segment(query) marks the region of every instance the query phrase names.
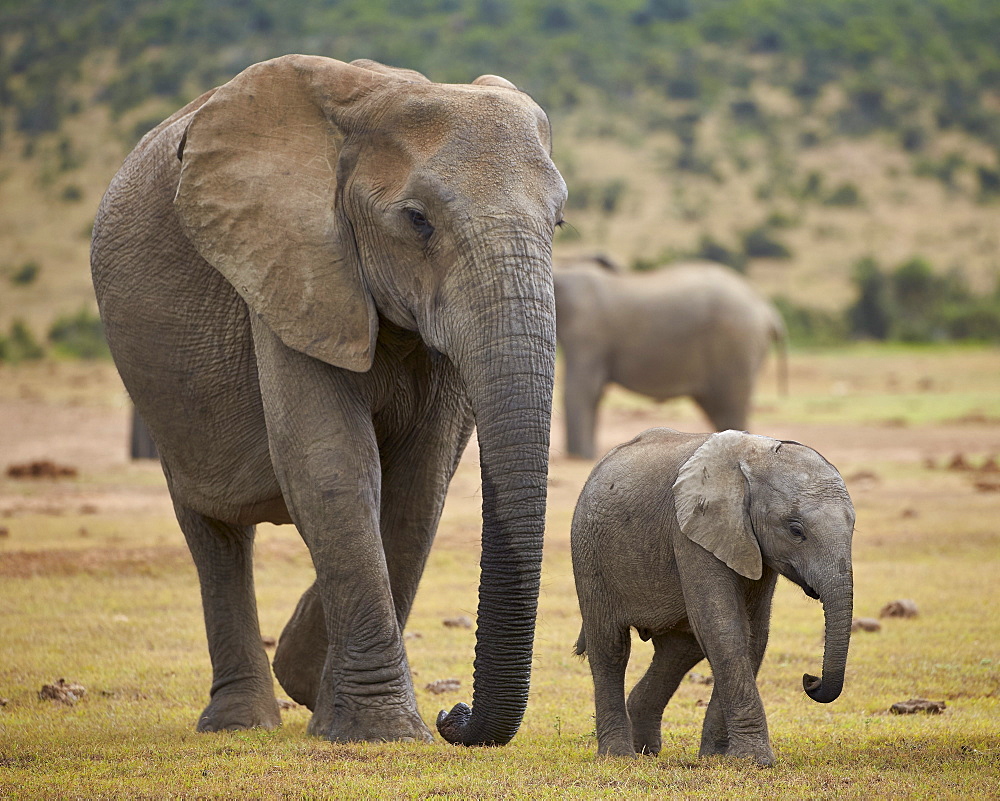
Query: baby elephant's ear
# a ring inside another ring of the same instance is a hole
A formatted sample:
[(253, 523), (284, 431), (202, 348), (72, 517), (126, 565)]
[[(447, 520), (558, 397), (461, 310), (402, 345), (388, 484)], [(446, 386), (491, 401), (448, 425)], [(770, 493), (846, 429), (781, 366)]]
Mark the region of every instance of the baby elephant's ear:
[(731, 430), (711, 435), (681, 467), (673, 487), (676, 515), (680, 529), (687, 537), (710, 552), (739, 574), (754, 581), (762, 576), (762, 557), (749, 515), (749, 473), (744, 462), (750, 450), (763, 444), (760, 440), (771, 443), (769, 439)]

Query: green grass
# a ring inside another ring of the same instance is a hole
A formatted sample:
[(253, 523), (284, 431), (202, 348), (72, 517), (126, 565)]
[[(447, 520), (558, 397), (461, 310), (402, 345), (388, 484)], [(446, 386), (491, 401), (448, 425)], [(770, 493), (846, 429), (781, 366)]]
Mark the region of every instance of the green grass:
[[(199, 735), (193, 727), (207, 699), (210, 672), (194, 568), (169, 513), (79, 513), (75, 500), (59, 514), (16, 512), (0, 519), (9, 535), (0, 539), (0, 697), (0, 798), (88, 797), (585, 798), (996, 798), (1000, 792), (1000, 529), (996, 526), (997, 493), (977, 491), (970, 475), (927, 466), (908, 457), (863, 456), (843, 467), (858, 511), (855, 545), (856, 617), (875, 617), (887, 601), (912, 597), (921, 611), (916, 619), (883, 619), (881, 631), (854, 635), (844, 695), (831, 705), (816, 705), (801, 691), (801, 675), (820, 672), (824, 621), (821, 607), (784, 580), (778, 584), (770, 645), (759, 680), (778, 764), (770, 770), (696, 756), (708, 687), (685, 681), (665, 713), (662, 755), (630, 761), (596, 759), (591, 678), (586, 662), (570, 653), (579, 625), (569, 554), (569, 515), (589, 463), (555, 459), (531, 699), (521, 733), (503, 749), (463, 749), (443, 744), (331, 744), (306, 735), (307, 709), (286, 710), (279, 731)], [(476, 614), (479, 482), (474, 466), (463, 463), (457, 476), (411, 619), (407, 644), (421, 715), (431, 723), (439, 710), (470, 699), (474, 631), (442, 626), (443, 618)], [(926, 376), (987, 400), (1000, 382), (993, 351), (956, 349), (913, 352), (861, 348), (792, 357), (800, 372), (797, 391), (820, 400), (823, 387), (846, 379), (891, 410), (891, 393), (876, 379), (894, 370), (908, 382)], [(260, 526), (257, 547), (257, 582), (262, 634), (277, 636), (313, 574), (304, 548), (291, 527)], [(153, 476), (147, 467), (114, 467), (56, 485), (0, 480), (0, 510), (20, 496), (78, 496), (137, 485), (147, 492)], [(62, 677), (85, 685), (88, 695), (73, 707), (37, 700), (39, 687)], [(947, 412), (891, 430), (908, 439), (951, 431)], [(942, 715), (890, 715), (890, 704), (916, 697), (947, 702)], [(867, 426), (867, 416), (852, 404), (843, 409), (831, 436)], [(648, 665), (650, 647), (635, 638), (628, 678), (630, 686)], [(425, 686), (440, 678), (459, 678), (461, 689), (434, 696)], [(983, 455), (998, 438), (980, 423)], [(103, 395), (94, 387), (90, 402), (101, 405)], [(861, 468), (876, 478), (851, 477)]]

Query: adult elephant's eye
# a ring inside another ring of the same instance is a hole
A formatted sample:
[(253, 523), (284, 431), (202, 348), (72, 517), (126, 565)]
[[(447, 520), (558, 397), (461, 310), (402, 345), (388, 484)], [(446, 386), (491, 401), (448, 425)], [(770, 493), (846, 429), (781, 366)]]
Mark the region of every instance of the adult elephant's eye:
[(426, 241), (435, 230), (424, 214), (416, 209), (410, 208), (405, 210), (412, 226)]
[(806, 539), (804, 528), (798, 521), (794, 521), (789, 524), (789, 530), (794, 539), (801, 542)]

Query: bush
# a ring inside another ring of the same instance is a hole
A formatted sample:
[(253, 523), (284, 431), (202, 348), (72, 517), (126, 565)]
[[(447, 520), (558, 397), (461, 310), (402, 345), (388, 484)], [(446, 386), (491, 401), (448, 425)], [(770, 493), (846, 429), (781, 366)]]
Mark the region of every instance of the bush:
[(845, 316), (840, 313), (796, 304), (787, 297), (778, 295), (771, 299), (784, 320), (789, 340), (792, 344), (811, 345), (830, 345), (844, 342), (848, 335), (848, 327)]
[(20, 319), (14, 319), (9, 333), (6, 338), (0, 336), (0, 361), (5, 361), (15, 363), (22, 361), (35, 360), (40, 359), (45, 353), (24, 321)]
[(861, 195), (856, 185), (852, 183), (842, 183), (827, 196), (823, 200), (824, 205), (832, 206), (847, 207), (857, 206), (861, 204)]
[(31, 284), (36, 280), (40, 270), (40, 266), (36, 261), (32, 260), (25, 263), (15, 270), (10, 278), (11, 283), (17, 286), (26, 286)]
[(971, 339), (983, 341), (1000, 341), (1000, 291), (988, 296), (977, 296), (973, 294), (960, 274), (937, 275), (927, 260), (914, 256), (888, 273), (883, 272), (872, 258), (864, 258), (856, 264), (853, 279), (859, 291), (859, 298), (847, 311), (847, 320), (852, 336), (912, 342), (927, 342), (945, 339)]
[(747, 257), (742, 253), (728, 247), (708, 234), (702, 234), (698, 249), (690, 254), (692, 258), (699, 258), (724, 264), (741, 273), (746, 272)]
[(743, 233), (742, 237), (744, 252), (748, 258), (766, 258), (785, 259), (790, 258), (792, 254), (789, 248), (773, 236), (767, 225), (762, 225)]
[(58, 354), (66, 357), (87, 359), (110, 358), (110, 353), (103, 332), (103, 326), (99, 316), (84, 307), (76, 314), (61, 317), (54, 322), (48, 333), (48, 340)]

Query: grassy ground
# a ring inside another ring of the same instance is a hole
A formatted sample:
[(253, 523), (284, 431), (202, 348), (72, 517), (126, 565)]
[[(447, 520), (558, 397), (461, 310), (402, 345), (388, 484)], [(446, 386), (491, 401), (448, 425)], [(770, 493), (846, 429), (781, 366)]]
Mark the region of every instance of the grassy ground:
[[(854, 635), (844, 695), (829, 707), (812, 703), (801, 690), (801, 673), (818, 673), (822, 656), (822, 610), (788, 582), (779, 583), (770, 646), (759, 681), (779, 765), (770, 771), (696, 756), (708, 686), (686, 681), (665, 712), (662, 755), (630, 761), (595, 759), (592, 687), (586, 663), (570, 654), (580, 624), (570, 566), (568, 531), (573, 502), (592, 464), (561, 457), (561, 414), (556, 414), (549, 517), (531, 703), (520, 735), (503, 750), (395, 744), (334, 745), (306, 736), (307, 709), (287, 709), (279, 731), (198, 735), (193, 726), (206, 701), (210, 675), (195, 575), (155, 466), (126, 464), (123, 446), (127, 412), (111, 368), (77, 365), (0, 368), (0, 465), (46, 457), (79, 468), (75, 478), (26, 482), (0, 475), (0, 709), (0, 797), (276, 797), (633, 798), (675, 796), (714, 798), (988, 798), (1000, 796), (1000, 537), (997, 521), (999, 479), (982, 465), (1000, 446), (1000, 352), (981, 349), (858, 349), (792, 353), (792, 396), (778, 397), (772, 375), (762, 379), (754, 428), (815, 445), (843, 471), (858, 511), (855, 553), (856, 617), (876, 617), (886, 602), (911, 597), (921, 610), (915, 619), (881, 619), (881, 631)], [(474, 450), (459, 468), (408, 630), (408, 650), (424, 720), (470, 696), (474, 630), (443, 626), (443, 619), (476, 613), (479, 483)], [(277, 636), (313, 573), (304, 549), (291, 527), (260, 526), (257, 549), (257, 586), (263, 635)], [(623, 392), (613, 392), (603, 413), (602, 448), (654, 424), (701, 429), (699, 413), (685, 401), (656, 406)], [(86, 686), (86, 696), (73, 706), (38, 699), (39, 688), (62, 677)], [(891, 715), (889, 705), (915, 697), (947, 702), (941, 715)], [(651, 650), (635, 638), (629, 682), (644, 671)], [(437, 679), (459, 679), (459, 689), (438, 695), (425, 688)], [(947, 469), (957, 453), (975, 470)]]

